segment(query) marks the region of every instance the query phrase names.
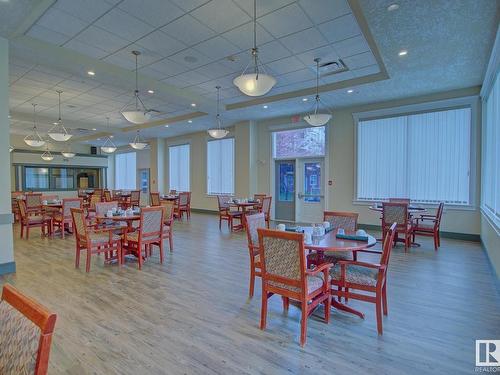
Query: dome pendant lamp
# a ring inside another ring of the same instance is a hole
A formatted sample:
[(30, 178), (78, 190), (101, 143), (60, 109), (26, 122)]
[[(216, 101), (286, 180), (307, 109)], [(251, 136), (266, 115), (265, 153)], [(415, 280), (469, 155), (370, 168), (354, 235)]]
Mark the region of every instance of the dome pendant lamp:
[(317, 72), (316, 77), (316, 91), (315, 102), (310, 114), (303, 117), (305, 121), (312, 126), (321, 126), (326, 124), (332, 117), (331, 111), (325, 106), (327, 113), (320, 113), (320, 105), (322, 104), (319, 93), (319, 66), (320, 58), (313, 59), (316, 63), (316, 68)]
[(216, 86), (217, 92), (217, 108), (216, 121), (217, 127), (213, 128), (207, 130), (208, 133), (212, 138), (219, 139), (223, 138), (230, 132), (222, 127), (222, 122), (219, 109), (220, 103), (220, 86)]
[(59, 96), (59, 117), (57, 123), (50, 129), (48, 133), (49, 137), (56, 141), (60, 142), (64, 142), (69, 140), (72, 136), (66, 129), (63, 124), (61, 116), (61, 95), (62, 91), (57, 91), (57, 92)]
[(32, 134), (28, 135), (24, 138), (24, 142), (29, 146), (34, 147), (39, 147), (44, 146), (45, 142), (40, 135), (37, 130), (36, 125), (36, 105), (38, 104), (32, 103), (33, 107), (33, 130)]
[(147, 122), (151, 119), (151, 115), (150, 111), (146, 108), (143, 102), (139, 96), (138, 83), (138, 57), (141, 52), (133, 50), (132, 53), (135, 57), (135, 88), (134, 95), (133, 104), (129, 103), (125, 105), (120, 112), (127, 121), (134, 124), (142, 124)]

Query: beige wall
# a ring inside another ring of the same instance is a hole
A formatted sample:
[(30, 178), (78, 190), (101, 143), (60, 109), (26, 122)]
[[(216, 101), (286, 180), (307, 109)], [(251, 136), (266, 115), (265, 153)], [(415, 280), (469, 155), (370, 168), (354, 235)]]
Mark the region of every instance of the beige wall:
[(493, 268), (496, 273), (497, 277), (500, 277), (500, 234), (495, 228), (494, 224), (483, 214), (481, 214), (481, 240), (485, 248)]

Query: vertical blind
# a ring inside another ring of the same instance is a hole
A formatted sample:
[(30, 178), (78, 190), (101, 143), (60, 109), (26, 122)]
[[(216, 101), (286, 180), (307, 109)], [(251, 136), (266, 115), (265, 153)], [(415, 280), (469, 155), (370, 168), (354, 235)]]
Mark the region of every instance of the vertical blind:
[(207, 194), (234, 194), (234, 138), (229, 138), (227, 139), (216, 140), (207, 142)]
[(183, 144), (185, 145), (169, 146), (169, 186), (170, 190), (185, 191), (190, 191), (190, 144)]
[(500, 228), (500, 137), (500, 75), (497, 74), (496, 79), (489, 94), (483, 103), (483, 141), (482, 145), (483, 149), (482, 168), (482, 191), (481, 206), (486, 215), (488, 215), (498, 228)]
[(136, 168), (136, 152), (131, 152), (129, 153), (123, 153), (115, 155), (115, 189), (131, 190), (135, 190), (137, 185)]
[(449, 204), (469, 204), (471, 108), (460, 108), (447, 110), (377, 119), (359, 120), (357, 130), (357, 200), (380, 200), (392, 197), (409, 198), (414, 201), (426, 203), (445, 202)]

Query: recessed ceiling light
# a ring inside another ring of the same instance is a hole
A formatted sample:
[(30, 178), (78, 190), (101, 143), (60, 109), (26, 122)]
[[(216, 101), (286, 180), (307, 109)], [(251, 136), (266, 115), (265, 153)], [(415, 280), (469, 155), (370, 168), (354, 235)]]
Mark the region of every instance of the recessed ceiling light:
[(59, 123), (57, 122), (53, 122), (53, 125), (57, 125)]
[(8, 117), (10, 119), (13, 117), (9, 114)]
[(89, 71), (86, 73), (90, 76), (95, 76), (95, 72), (93, 71)]
[(97, 141), (100, 141), (101, 139), (102, 138), (97, 138)]
[(191, 103), (191, 107), (196, 107), (197, 106), (196, 103)]
[(112, 135), (110, 135), (109, 138), (114, 138), (114, 136)]
[(154, 94), (154, 90), (148, 90), (149, 95), (150, 94)]
[(394, 11), (398, 9), (399, 9), (400, 6), (397, 4), (395, 3), (390, 5), (387, 8), (388, 11)]
[(266, 109), (268, 108), (268, 105), (263, 105), (263, 108)]
[(170, 125), (165, 125), (165, 128), (168, 128), (169, 126)]
[(353, 89), (349, 89), (348, 91), (347, 89), (347, 93), (353, 93), (354, 90)]
[(193, 121), (192, 120), (188, 120), (188, 123), (192, 123)]
[(302, 98), (303, 103), (304, 102), (307, 102), (308, 100), (308, 98)]
[(96, 128), (92, 128), (92, 131), (96, 131), (97, 129)]
[(402, 50), (397, 54), (400, 56), (406, 56), (408, 52), (407, 50)]

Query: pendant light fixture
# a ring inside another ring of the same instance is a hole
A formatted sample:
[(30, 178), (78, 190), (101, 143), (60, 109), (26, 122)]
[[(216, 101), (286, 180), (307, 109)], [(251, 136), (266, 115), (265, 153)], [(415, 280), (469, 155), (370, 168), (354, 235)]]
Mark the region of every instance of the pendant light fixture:
[(42, 159), (46, 161), (51, 161), (55, 158), (54, 157), (51, 153), (48, 147), (48, 145), (47, 143), (46, 150), (41, 156)]
[(320, 104), (323, 104), (320, 99), (319, 90), (319, 65), (320, 59), (315, 57), (317, 75), (316, 73), (316, 90), (315, 103), (312, 110), (313, 112), (303, 117), (305, 121), (312, 126), (320, 126), (324, 125), (331, 119), (332, 115), (330, 110), (325, 106), (328, 113), (323, 113), (319, 112), (320, 110)]
[(122, 108), (121, 113), (127, 121), (136, 124), (141, 124), (147, 122), (151, 117), (151, 113), (145, 106), (143, 102), (139, 96), (138, 83), (138, 57), (141, 52), (133, 50), (132, 53), (135, 57), (135, 85), (134, 98), (132, 103), (129, 103)]
[[(110, 137), (111, 136), (107, 136), (104, 143), (101, 147), (101, 151), (105, 153), (110, 154), (116, 151), (117, 147), (115, 145), (112, 141)], [(107, 121), (107, 128), (109, 131), (109, 117), (106, 117)]]
[(37, 130), (36, 123), (36, 105), (38, 104), (32, 103), (33, 107), (33, 130), (32, 134), (28, 135), (24, 138), (24, 142), (29, 146), (34, 147), (39, 147), (44, 146), (45, 142), (40, 135)]
[(71, 146), (69, 146), (66, 150), (61, 152), (61, 155), (66, 158), (68, 159), (72, 158), (76, 156), (76, 152), (75, 154), (71, 149)]
[(208, 133), (212, 138), (219, 139), (223, 138), (230, 132), (222, 127), (222, 122), (219, 109), (220, 105), (220, 86), (216, 86), (217, 92), (217, 110), (216, 119), (217, 127), (215, 128), (208, 129)]
[[(247, 66), (241, 75), (237, 77), (233, 80), (234, 85), (237, 86), (240, 91), (246, 95), (251, 96), (262, 96), (269, 92), (276, 83), (276, 79), (270, 75), (266, 74), (264, 66), (258, 57), (258, 53), (256, 33), (256, 0), (254, 0), (254, 36), (254, 45), (252, 49), (252, 59)], [(246, 73), (247, 70), (253, 62), (253, 73)], [(259, 73), (259, 64), (264, 72), (264, 74)]]
[(14, 151), (14, 147), (10, 146), (9, 147), (9, 152), (12, 153), (10, 152)]
[(72, 136), (73, 135), (69, 134), (63, 124), (61, 116), (61, 95), (62, 91), (58, 90), (57, 92), (59, 96), (59, 117), (57, 123), (49, 130), (48, 135), (54, 140), (60, 142), (68, 141)]
[(137, 150), (142, 150), (148, 145), (145, 141), (141, 140), (140, 133), (140, 132), (138, 129), (137, 132), (133, 142), (129, 143), (129, 145), (133, 148)]

